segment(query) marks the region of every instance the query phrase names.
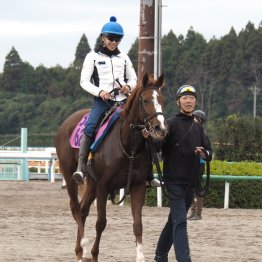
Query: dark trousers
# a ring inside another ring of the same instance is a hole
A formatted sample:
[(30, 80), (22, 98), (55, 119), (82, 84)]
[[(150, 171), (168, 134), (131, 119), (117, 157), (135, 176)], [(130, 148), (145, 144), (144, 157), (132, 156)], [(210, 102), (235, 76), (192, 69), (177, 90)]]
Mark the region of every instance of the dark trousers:
[(187, 262), (191, 261), (189, 245), (187, 230), (187, 212), (192, 202), (193, 193), (193, 189), (185, 185), (173, 184), (171, 185), (166, 185), (167, 190), (168, 190), (170, 210), (167, 223), (165, 225), (162, 231), (157, 245), (155, 261), (166, 262), (168, 257), (168, 253), (171, 248), (172, 244), (174, 245), (175, 254), (178, 262)]
[(100, 98), (96, 97), (94, 99), (95, 103), (89, 115), (84, 132), (86, 136), (87, 136), (90, 138), (94, 138), (94, 135), (99, 122), (104, 113), (107, 111), (114, 105), (115, 101), (110, 100), (104, 101)]

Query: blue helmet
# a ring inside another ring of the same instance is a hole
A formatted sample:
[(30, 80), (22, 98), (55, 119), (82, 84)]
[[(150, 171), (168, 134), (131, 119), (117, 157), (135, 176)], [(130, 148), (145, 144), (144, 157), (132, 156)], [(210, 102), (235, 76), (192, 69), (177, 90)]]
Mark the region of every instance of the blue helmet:
[(101, 34), (113, 34), (117, 35), (124, 36), (124, 32), (122, 27), (119, 23), (115, 22), (117, 21), (116, 17), (112, 16), (110, 18), (110, 22), (107, 23), (102, 27)]

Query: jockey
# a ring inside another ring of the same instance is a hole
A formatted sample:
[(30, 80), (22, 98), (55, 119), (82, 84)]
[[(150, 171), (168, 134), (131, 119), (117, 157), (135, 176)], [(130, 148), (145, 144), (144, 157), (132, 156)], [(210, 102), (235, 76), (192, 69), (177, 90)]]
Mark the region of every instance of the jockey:
[[(103, 26), (100, 33), (101, 45), (96, 46), (95, 50), (88, 53), (84, 61), (81, 75), (80, 84), (83, 89), (94, 96), (94, 105), (89, 115), (80, 144), (78, 165), (76, 171), (73, 175), (73, 180), (79, 183), (83, 182), (84, 175), (82, 169), (85, 165), (88, 172), (92, 173), (91, 162), (86, 160), (90, 152), (90, 147), (95, 137), (95, 130), (104, 114), (107, 111), (117, 102), (126, 102), (126, 95), (136, 87), (137, 81), (137, 77), (131, 61), (127, 54), (120, 51), (118, 47), (124, 35), (124, 32), (122, 27), (117, 21), (115, 16), (110, 17), (110, 21)], [(111, 94), (110, 92), (116, 88), (120, 89), (118, 94)]]

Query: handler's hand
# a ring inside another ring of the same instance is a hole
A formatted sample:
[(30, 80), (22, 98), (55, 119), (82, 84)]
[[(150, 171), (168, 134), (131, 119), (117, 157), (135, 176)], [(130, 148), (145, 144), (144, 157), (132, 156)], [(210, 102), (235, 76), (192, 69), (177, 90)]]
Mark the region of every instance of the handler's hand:
[(203, 151), (204, 148), (202, 147), (196, 147), (195, 149), (195, 153), (197, 153), (201, 156), (199, 157), (205, 158), (205, 155)]
[(141, 131), (145, 139), (146, 137), (146, 139), (150, 136), (150, 132), (145, 128)]

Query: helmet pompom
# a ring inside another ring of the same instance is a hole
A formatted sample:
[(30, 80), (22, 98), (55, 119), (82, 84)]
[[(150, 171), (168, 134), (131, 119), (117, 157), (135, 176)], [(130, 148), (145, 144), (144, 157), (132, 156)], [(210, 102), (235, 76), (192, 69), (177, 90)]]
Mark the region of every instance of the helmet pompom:
[(116, 22), (117, 20), (118, 19), (114, 16), (111, 16), (110, 18), (110, 22)]

